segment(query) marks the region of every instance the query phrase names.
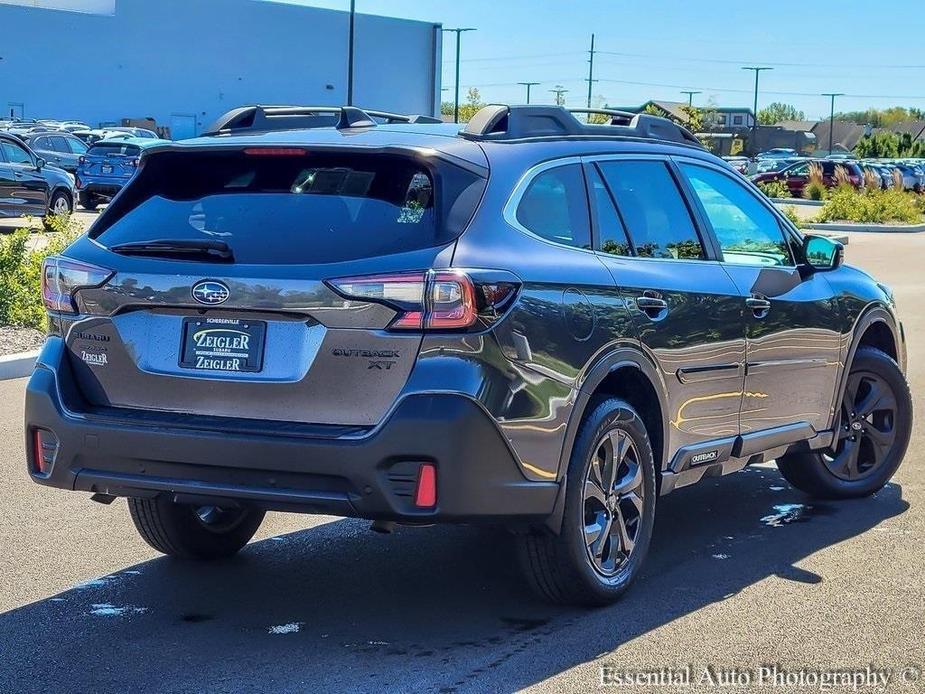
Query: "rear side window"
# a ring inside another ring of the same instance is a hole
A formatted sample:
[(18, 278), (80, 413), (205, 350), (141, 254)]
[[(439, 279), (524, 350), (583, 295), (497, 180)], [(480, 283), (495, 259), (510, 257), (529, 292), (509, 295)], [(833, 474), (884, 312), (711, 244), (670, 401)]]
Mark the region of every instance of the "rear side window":
[(461, 168), (442, 163), (429, 167), (405, 156), (340, 153), (310, 153), (303, 156), (259, 156), (238, 152), (164, 153), (150, 157), (123, 198), (130, 208), (100, 219), (92, 235), (106, 246), (159, 239), (182, 240), (219, 240), (228, 243), (238, 264), (306, 264), (339, 262), (429, 248), (448, 243), (463, 231), (481, 196), (485, 180)]
[(137, 145), (123, 144), (115, 142), (109, 143), (99, 143), (92, 146), (88, 152), (88, 156), (111, 156), (138, 157), (141, 151)]
[(598, 165), (613, 195), (638, 256), (643, 257), (669, 259), (701, 259), (705, 257), (703, 246), (686, 205), (666, 164), (660, 161), (602, 161)]
[(532, 180), (521, 198), (516, 213), (517, 221), (525, 228), (540, 237), (558, 243), (587, 249), (591, 249), (590, 224), (585, 185), (581, 167), (577, 164), (569, 164), (547, 170), (539, 174)]

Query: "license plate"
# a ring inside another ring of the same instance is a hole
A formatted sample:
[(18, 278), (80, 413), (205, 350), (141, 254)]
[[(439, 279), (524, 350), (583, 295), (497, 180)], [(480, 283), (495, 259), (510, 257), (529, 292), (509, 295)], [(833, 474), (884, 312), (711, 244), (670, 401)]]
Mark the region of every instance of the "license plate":
[(228, 372), (258, 372), (262, 369), (263, 355), (266, 331), (266, 322), (219, 318), (185, 318), (183, 324), (183, 334), (181, 346), (180, 367), (205, 371)]
[(102, 165), (101, 168), (101, 172), (104, 174), (111, 174), (113, 171), (113, 166), (111, 165)]

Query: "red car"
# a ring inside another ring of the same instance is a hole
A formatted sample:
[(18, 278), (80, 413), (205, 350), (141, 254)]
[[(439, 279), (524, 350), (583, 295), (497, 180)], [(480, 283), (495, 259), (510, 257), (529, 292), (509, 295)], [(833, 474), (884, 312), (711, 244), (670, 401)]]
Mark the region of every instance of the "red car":
[(836, 160), (804, 160), (792, 164), (777, 172), (768, 172), (755, 175), (751, 179), (755, 184), (776, 181), (781, 181), (785, 183), (793, 197), (802, 197), (804, 187), (809, 181), (810, 166), (815, 163), (822, 168), (823, 180), (827, 188), (836, 187), (835, 174), (838, 167), (842, 167), (847, 171), (849, 180), (852, 186), (859, 188), (863, 185), (864, 177), (860, 166), (855, 162)]

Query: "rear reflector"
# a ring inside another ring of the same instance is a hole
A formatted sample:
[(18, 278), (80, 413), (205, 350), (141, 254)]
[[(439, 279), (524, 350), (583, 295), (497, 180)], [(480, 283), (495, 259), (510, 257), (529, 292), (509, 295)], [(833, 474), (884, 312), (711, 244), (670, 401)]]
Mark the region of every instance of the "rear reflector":
[(437, 495), (436, 486), (436, 469), (433, 464), (427, 463), (421, 465), (418, 471), (414, 500), (414, 506), (421, 508), (431, 508), (436, 506)]
[(33, 429), (33, 473), (44, 476), (49, 475), (53, 467), (58, 448), (58, 439), (52, 432), (40, 429)]

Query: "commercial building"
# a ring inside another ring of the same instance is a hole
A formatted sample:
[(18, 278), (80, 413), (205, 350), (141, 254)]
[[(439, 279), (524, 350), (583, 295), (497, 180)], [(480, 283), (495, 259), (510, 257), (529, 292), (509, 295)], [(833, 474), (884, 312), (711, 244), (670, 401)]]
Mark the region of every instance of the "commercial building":
[[(193, 136), (226, 110), (246, 104), (344, 105), (347, 101), (349, 13), (267, 0), (0, 0), (0, 109), (0, 117), (74, 119), (95, 125), (120, 123), (123, 118), (154, 118), (159, 126), (168, 126), (176, 139)], [(354, 104), (371, 108), (432, 115), (440, 111), (441, 32), (438, 24), (359, 14), (355, 24)]]

